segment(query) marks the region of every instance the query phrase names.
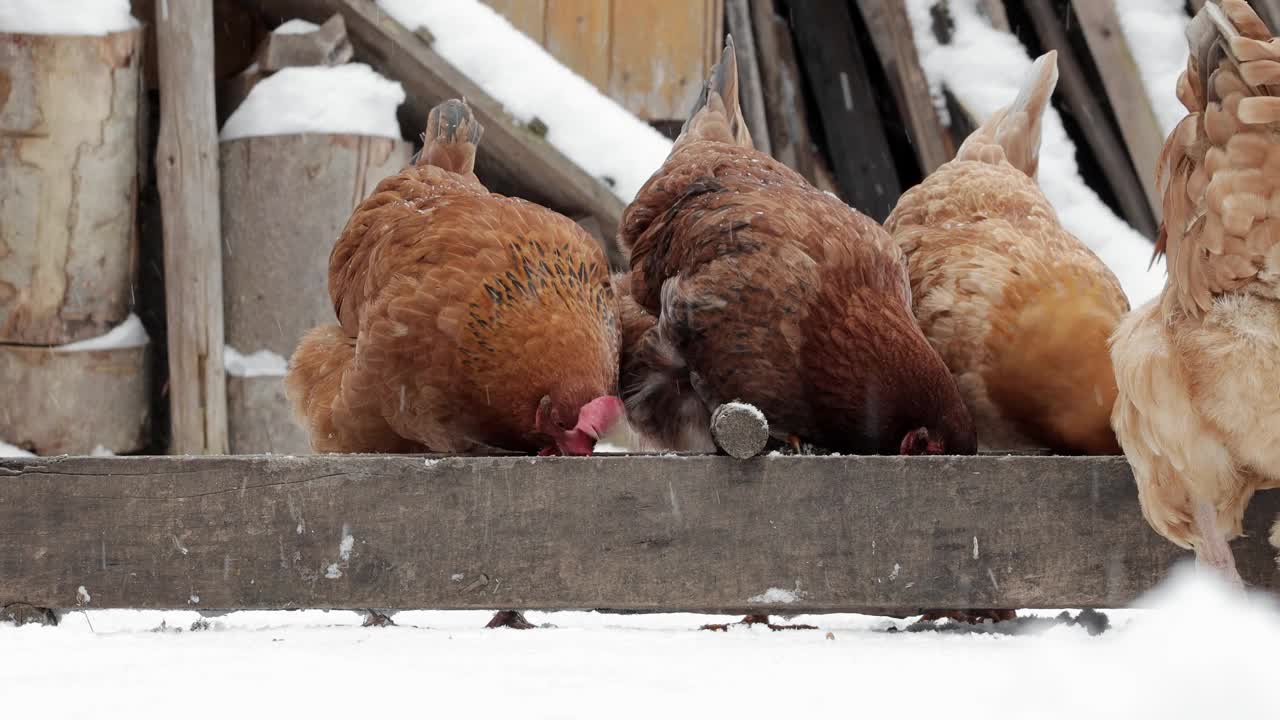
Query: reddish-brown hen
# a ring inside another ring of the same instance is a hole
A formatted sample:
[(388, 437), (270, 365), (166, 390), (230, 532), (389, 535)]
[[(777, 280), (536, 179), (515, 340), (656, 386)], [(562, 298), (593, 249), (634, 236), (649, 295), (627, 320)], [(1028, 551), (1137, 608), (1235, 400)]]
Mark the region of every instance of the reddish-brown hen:
[(616, 394), (620, 333), (608, 268), (600, 246), (574, 222), (537, 204), (489, 193), (472, 172), (481, 128), (464, 102), (452, 100), (432, 110), (418, 163), (381, 182), (353, 214), (331, 254), (329, 286), (339, 324), (320, 327), (305, 336), (292, 359), (286, 383), (297, 416), (309, 431), (312, 446), (320, 452), (463, 452), (494, 449), (589, 454), (597, 437), (623, 413)]
[(707, 445), (708, 410), (733, 399), (751, 403), (765, 413), (774, 437), (848, 453), (974, 453), (975, 439), (970, 419), (948, 370), (915, 323), (903, 254), (880, 226), (831, 195), (813, 188), (797, 173), (753, 148), (738, 105), (736, 63), (731, 40), (665, 164), (648, 180), (624, 214), (621, 240), (631, 249), (630, 294), (635, 303), (624, 364), (628, 416), (641, 432), (672, 448)]
[[(1120, 391), (1112, 422), (1134, 472), (1143, 514), (1153, 528), (1171, 541), (1194, 550), (1198, 561), (1237, 585), (1242, 584), (1228, 542), (1241, 534), (1243, 513), (1256, 490), (1280, 487), (1280, 322), (1280, 97), (1280, 43), (1247, 4), (1240, 0), (1223, 0), (1220, 5), (1207, 2), (1188, 28), (1190, 57), (1178, 85), (1178, 96), (1190, 113), (1167, 138), (1160, 165), (1164, 197), (1164, 220), (1159, 251), (1167, 253), (1168, 279), (1162, 295), (1129, 315), (1116, 332), (1112, 351)], [(1272, 528), (1271, 543), (1280, 548), (1280, 521)]]
[(1116, 277), (1086, 246), (1065, 230), (1036, 182), (1042, 119), (1057, 81), (1056, 52), (1052, 51), (1036, 60), (1018, 97), (968, 137), (954, 158), (902, 196), (885, 225), (908, 256), (916, 316), (926, 335), (951, 369), (973, 417), (981, 446), (999, 451), (1045, 447), (1061, 452), (1114, 454), (1120, 451), (1108, 421), (1117, 391), (1107, 341), (1129, 306)]

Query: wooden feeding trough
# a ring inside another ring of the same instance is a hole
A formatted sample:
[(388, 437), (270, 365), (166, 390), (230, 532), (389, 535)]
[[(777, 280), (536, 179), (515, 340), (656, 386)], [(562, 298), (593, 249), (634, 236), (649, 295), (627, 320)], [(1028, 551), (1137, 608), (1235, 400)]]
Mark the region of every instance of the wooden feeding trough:
[[(853, 611), (913, 614), (925, 608), (1123, 607), (1157, 583), (1185, 553), (1152, 532), (1141, 517), (1131, 473), (1123, 458), (1033, 457), (760, 457), (745, 461), (723, 456), (662, 455), (575, 458), (392, 456), (61, 458), (0, 461), (0, 606), (18, 603), (44, 607), (249, 609), (310, 608), (451, 609), (502, 608), (791, 613)], [(1248, 536), (1233, 544), (1240, 571), (1248, 582), (1276, 591), (1280, 581), (1265, 532), (1280, 509), (1280, 491), (1257, 494), (1244, 521)]]

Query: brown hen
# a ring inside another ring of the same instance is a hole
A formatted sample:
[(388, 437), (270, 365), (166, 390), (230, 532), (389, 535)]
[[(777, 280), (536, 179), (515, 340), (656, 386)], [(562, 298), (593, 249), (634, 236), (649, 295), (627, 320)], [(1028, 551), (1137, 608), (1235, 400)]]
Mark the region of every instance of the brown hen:
[(309, 432), (312, 445), (319, 452), (468, 452), (495, 449), (590, 454), (597, 437), (623, 413), (616, 394), (620, 332), (606, 261), (599, 245), (573, 221), (538, 205), (488, 192), (472, 172), (481, 128), (464, 102), (451, 100), (431, 110), (423, 151), (416, 164), (381, 182), (353, 214), (331, 253), (329, 287), (339, 324), (317, 328), (304, 338), (292, 358), (286, 384), (297, 416)]
[[(1180, 546), (1194, 549), (1198, 564), (1210, 568), (1236, 585), (1242, 585), (1228, 541), (1241, 534), (1243, 513), (1255, 490), (1280, 487), (1280, 299), (1280, 97), (1280, 43), (1242, 0), (1223, 0), (1220, 4), (1206, 3), (1187, 30), (1191, 56), (1178, 84), (1178, 95), (1189, 114), (1168, 137), (1161, 157), (1160, 177), (1164, 195), (1164, 222), (1157, 252), (1166, 252), (1169, 276), (1162, 294), (1124, 320), (1114, 336), (1112, 351), (1120, 391), (1112, 422), (1134, 472), (1144, 516), (1155, 530)], [(1280, 525), (1274, 525), (1270, 542), (1280, 547)]]
[(630, 295), (652, 324), (631, 333), (623, 362), (628, 416), (639, 430), (679, 449), (707, 441), (709, 410), (734, 399), (753, 404), (766, 415), (773, 437), (847, 453), (974, 453), (975, 439), (969, 416), (947, 369), (914, 322), (903, 254), (878, 224), (813, 186), (785, 165), (754, 149), (738, 104), (736, 60), (731, 39), (665, 164), (648, 180), (624, 214), (620, 240), (630, 249)]
[(1062, 453), (1119, 453), (1109, 419), (1117, 391), (1107, 341), (1129, 306), (1116, 278), (1091, 251), (1065, 230), (1036, 182), (1042, 119), (1057, 81), (1056, 51), (1037, 58), (1016, 101), (990, 118), (963, 143), (955, 157), (901, 197), (885, 224), (908, 257), (916, 316), (928, 338), (950, 367), (976, 425), (980, 445), (986, 449), (1013, 450), (1047, 447)]

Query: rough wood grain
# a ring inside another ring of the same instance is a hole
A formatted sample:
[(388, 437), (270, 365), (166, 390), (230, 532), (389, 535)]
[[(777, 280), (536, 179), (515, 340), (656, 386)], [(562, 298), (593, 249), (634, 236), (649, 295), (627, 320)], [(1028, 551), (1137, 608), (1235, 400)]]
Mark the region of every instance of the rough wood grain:
[(707, 0), (648, 0), (644, 2), (617, 1), (612, 7), (611, 56), (608, 95), (646, 121), (684, 119), (700, 92), (709, 70), (705, 61), (709, 36)]
[(921, 67), (904, 1), (900, 0), (858, 0), (858, 6), (866, 23), (895, 98), (900, 113), (904, 116), (911, 144), (920, 166), (922, 175), (926, 176), (955, 155), (955, 148), (946, 129), (942, 124), (930, 93), (927, 80)]
[(610, 73), (610, 20), (612, 0), (547, 0), (545, 22), (544, 45), (553, 56), (592, 83), (603, 92), (607, 91)]
[(117, 453), (135, 452), (147, 446), (151, 396), (151, 357), (148, 346), (91, 351), (59, 351), (55, 349), (0, 345), (0, 384), (3, 388), (0, 404), (0, 438), (41, 455), (88, 454), (99, 446)]
[(760, 70), (759, 58), (754, 37), (749, 0), (725, 0), (725, 8), (730, 34), (734, 39), (739, 72), (739, 87), (740, 101), (755, 148), (763, 152), (772, 155), (772, 147), (770, 142)]
[[(1079, 125), (1115, 196), (1123, 218), (1139, 232), (1154, 240), (1156, 232), (1156, 223), (1145, 193), (1119, 135), (1110, 121), (1107, 109), (1099, 100), (1097, 90), (1089, 82), (1064, 29), (1064, 22), (1058, 16), (1050, 0), (1028, 0), (1026, 8), (1036, 32), (1044, 48), (1058, 50), (1059, 85), (1058, 90), (1066, 99), (1071, 115)], [(1104, 66), (1099, 72), (1108, 72)]]
[(767, 122), (772, 152), (775, 158), (802, 174), (808, 181), (823, 190), (837, 191), (835, 180), (821, 153), (815, 147), (809, 128), (808, 114), (805, 108), (803, 83), (789, 25), (775, 10), (772, 0), (753, 0), (750, 5), (761, 70)]
[(404, 85), (408, 97), (401, 109), (402, 120), (417, 133), (424, 129), (430, 108), (448, 98), (464, 97), (485, 129), (477, 160), (477, 173), (492, 190), (520, 196), (569, 214), (590, 214), (598, 218), (612, 239), (625, 205), (600, 179), (590, 176), (543, 139), (516, 123), (491, 96), (433, 51), (424, 40), (380, 10), (373, 0), (244, 0), (248, 4), (279, 17), (299, 17), (317, 22), (336, 12), (342, 13), (358, 57)]
[(412, 147), (406, 142), (384, 138), (347, 135), (302, 134), (237, 139), (220, 144), (221, 168), (222, 265), (225, 304), (226, 342), (246, 354), (264, 348), (289, 358), (304, 333), (319, 324), (336, 322), (327, 286), (329, 253), (356, 205), (384, 178), (400, 171), (408, 164)]
[(843, 3), (803, 2), (791, 2), (790, 8), (796, 43), (811, 93), (817, 102), (828, 152), (845, 202), (881, 223), (896, 204), (902, 189), (866, 67), (866, 55), (856, 35), (851, 7)]
[(224, 331), (221, 267), (217, 131), (215, 124), (212, 7), (207, 3), (162, 3), (156, 12), (160, 98), (160, 124), (156, 160), (164, 238), (164, 258), (172, 451), (181, 454), (222, 453), (227, 452), (226, 401), (222, 354)]
[(757, 409), (737, 402), (720, 405), (714, 412), (710, 421), (710, 430), (717, 447), (736, 458), (746, 459), (756, 456), (765, 448), (769, 438), (768, 424), (763, 414)]
[(504, 16), (516, 28), (540, 44), (544, 42), (545, 34), (544, 29), (548, 0), (484, 0), (485, 3)]
[[(74, 607), (78, 586), (90, 592), (95, 607), (187, 607), (197, 595), (200, 608), (596, 608), (717, 611), (915, 611), (924, 607), (1122, 607), (1162, 578), (1172, 562), (1190, 556), (1153, 533), (1141, 518), (1128, 465), (1120, 458), (1014, 457), (923, 458), (765, 457), (743, 462), (729, 457), (445, 458), (371, 456), (0, 459), (0, 605), (19, 601), (42, 607)], [(1266, 531), (1280, 507), (1280, 491), (1255, 496), (1235, 555), (1246, 580), (1280, 589)], [(767, 603), (760, 596), (771, 587), (794, 592), (794, 604)]]
[(136, 225), (139, 94), (142, 31), (137, 29), (98, 37), (0, 34), (0, 342), (56, 345), (100, 335), (125, 318), (131, 303), (137, 247)]
[(256, 55), (256, 60), (261, 70), (268, 73), (295, 66), (335, 66), (348, 62), (353, 56), (354, 50), (346, 34), (345, 23), (341, 15), (333, 15), (316, 30), (305, 33), (271, 33), (262, 42)]
[(282, 377), (240, 377), (227, 375), (229, 445), (231, 453), (239, 455), (264, 453), (305, 455), (312, 453), (306, 431), (292, 418), (292, 410), (285, 393)]
[(1126, 149), (1144, 190), (1149, 207), (1156, 222), (1161, 219), (1163, 198), (1156, 181), (1156, 170), (1165, 135), (1160, 126), (1147, 94), (1139, 68), (1120, 25), (1115, 0), (1073, 0), (1072, 5), (1100, 75), (1125, 143)]

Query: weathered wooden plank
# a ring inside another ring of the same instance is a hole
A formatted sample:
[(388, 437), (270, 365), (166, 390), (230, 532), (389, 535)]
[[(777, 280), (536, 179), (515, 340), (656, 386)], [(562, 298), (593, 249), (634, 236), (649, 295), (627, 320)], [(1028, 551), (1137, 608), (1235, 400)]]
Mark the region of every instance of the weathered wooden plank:
[(891, 153), (887, 134), (881, 122), (877, 102), (866, 68), (866, 55), (857, 37), (851, 7), (842, 2), (792, 2), (789, 7), (799, 56), (804, 66), (810, 89), (817, 102), (828, 152), (845, 201), (881, 223), (895, 205), (902, 189)]
[(137, 29), (97, 37), (0, 33), (0, 342), (56, 345), (100, 335), (124, 319), (130, 309), (137, 249), (139, 81), (143, 32)]
[(544, 27), (546, 11), (548, 0), (482, 0), (488, 5), (501, 14), (516, 28), (540, 44), (544, 42), (545, 34)]
[(771, 155), (772, 151), (768, 128), (758, 54), (754, 37), (749, 0), (726, 0), (725, 7), (730, 33), (734, 39), (739, 73), (739, 95), (747, 126), (756, 149)]
[(343, 16), (358, 57), (404, 85), (408, 95), (400, 117), (417, 132), (426, 127), (427, 114), (434, 105), (449, 98), (464, 97), (485, 129), (477, 160), (477, 173), (491, 189), (517, 195), (570, 214), (590, 214), (597, 218), (612, 238), (625, 205), (599, 178), (592, 177), (539, 136), (515, 122), (501, 104), (432, 50), (429, 44), (386, 14), (371, 0), (245, 0), (264, 11), (280, 16), (320, 21), (339, 11)]
[[(73, 607), (82, 586), (96, 607), (330, 608), (600, 608), (714, 611), (913, 611), (928, 607), (1115, 607), (1125, 605), (1164, 576), (1171, 562), (1188, 555), (1153, 533), (1140, 515), (1130, 471), (1122, 458), (1022, 457), (764, 457), (743, 461), (721, 456), (431, 458), (382, 456), (7, 459), (0, 462), (0, 603), (21, 602), (44, 607)], [(1280, 509), (1280, 491), (1257, 494), (1234, 552), (1246, 580), (1280, 589), (1266, 531)], [(771, 587), (789, 591), (797, 599), (787, 605), (759, 597)]]
[(1156, 227), (1153, 213), (1133, 165), (1128, 161), (1124, 144), (1109, 120), (1109, 114), (1103, 104), (1099, 102), (1097, 90), (1088, 80), (1060, 19), (1050, 0), (1028, 0), (1025, 7), (1044, 49), (1058, 50), (1059, 90), (1066, 100), (1072, 116), (1079, 125), (1116, 197), (1123, 219), (1149, 238), (1155, 239)]
[(647, 121), (684, 119), (700, 92), (709, 67), (705, 62), (708, 31), (706, 2), (683, 0), (649, 0), (645, 2), (620, 1), (613, 4), (611, 23), (611, 56), (608, 95)]
[(858, 0), (858, 6), (867, 25), (901, 113), (905, 116), (911, 144), (920, 166), (922, 175), (926, 176), (954, 156), (955, 150), (948, 133), (941, 121), (929, 91), (928, 82), (921, 67), (904, 1), (900, 0)]
[(1138, 66), (1122, 30), (1114, 0), (1073, 0), (1072, 5), (1084, 36), (1096, 64), (1131, 160), (1144, 190), (1150, 210), (1158, 224), (1162, 213), (1163, 196), (1156, 182), (1157, 165), (1164, 141), (1164, 136), (1148, 97)]
[(217, 133), (215, 111), (213, 17), (210, 3), (163, 3), (156, 15), (160, 101), (160, 124), (156, 160), (163, 226), (172, 451), (184, 454), (227, 452), (226, 399), (222, 358), (223, 326)]
[(760, 62), (767, 124), (773, 156), (802, 175), (819, 189), (837, 191), (834, 178), (814, 144), (805, 107), (803, 83), (789, 25), (775, 10), (773, 0), (752, 0), (750, 6)]
[(547, 50), (561, 62), (585, 78), (602, 91), (607, 91), (610, 73), (610, 21), (612, 0), (547, 0), (544, 43)]

